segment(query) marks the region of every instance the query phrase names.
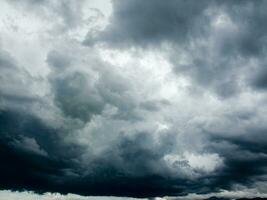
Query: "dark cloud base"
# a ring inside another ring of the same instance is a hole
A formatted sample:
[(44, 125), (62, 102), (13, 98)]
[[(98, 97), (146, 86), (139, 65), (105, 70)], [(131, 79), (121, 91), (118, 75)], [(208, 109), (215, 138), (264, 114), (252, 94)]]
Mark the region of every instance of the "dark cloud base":
[[(69, 152), (69, 147), (61, 146), (62, 153), (58, 151), (60, 143), (59, 138), (55, 137), (56, 131), (44, 125), (36, 118), (32, 116), (12, 111), (2, 111), (0, 114), (1, 129), (0, 146), (0, 156), (1, 160), (0, 173), (1, 178), (0, 185), (0, 189), (9, 189), (22, 191), (29, 190), (39, 193), (52, 192), (59, 192), (63, 194), (72, 193), (83, 195), (106, 195), (140, 197), (162, 196), (167, 194), (172, 195), (176, 195), (185, 190), (187, 183), (185, 182), (178, 184), (179, 189), (172, 187), (177, 184), (177, 180), (167, 179), (163, 177), (155, 175), (136, 177), (130, 177), (121, 173), (115, 168), (111, 166), (108, 159), (107, 163), (101, 159), (95, 162), (96, 168), (94, 172), (91, 176), (84, 177), (79, 175), (83, 171), (71, 161), (71, 157), (76, 157)], [(49, 155), (49, 157), (36, 154), (13, 145), (15, 140), (18, 140), (24, 134), (29, 137), (33, 137), (40, 142)], [(146, 158), (137, 147), (138, 152), (145, 160)], [(68, 170), (72, 170), (74, 175), (67, 174)], [(128, 150), (127, 157), (132, 151)], [(127, 147), (131, 148), (129, 142)], [(138, 143), (134, 143), (131, 145), (138, 145)], [(66, 156), (65, 160), (63, 154)]]
[[(242, 179), (241, 183), (255, 171), (249, 171), (249, 162), (240, 162), (233, 160), (229, 166), (231, 168), (223, 174), (220, 179), (216, 178), (216, 184), (212, 183), (205, 184), (200, 180), (194, 182), (186, 180), (177, 179), (170, 177), (168, 178), (154, 174), (149, 175), (149, 170), (139, 177), (127, 175), (119, 171), (116, 167), (111, 164), (115, 161), (100, 158), (93, 163), (94, 167), (93, 174), (85, 176), (81, 175), (84, 171), (71, 160), (79, 154), (69, 152), (70, 146), (62, 146), (58, 152), (61, 139), (56, 137), (57, 131), (45, 126), (35, 117), (12, 111), (3, 111), (0, 113), (1, 129), (0, 148), (1, 146), (0, 156), (2, 163), (0, 167), (0, 185), (1, 189), (24, 190), (31, 190), (38, 193), (53, 192), (59, 192), (63, 194), (74, 193), (87, 196), (90, 195), (141, 197), (170, 196), (184, 195), (194, 191), (200, 191), (204, 192), (216, 191), (216, 187), (221, 188), (229, 188), (229, 183), (237, 173), (241, 165), (244, 171), (248, 170), (246, 176), (235, 177), (234, 180)], [(133, 141), (127, 141), (128, 139), (120, 141), (121, 151), (125, 156), (125, 163), (129, 163), (132, 165), (137, 165), (136, 171), (140, 171), (145, 170), (144, 165), (148, 159), (157, 159), (157, 155), (147, 150), (143, 150), (140, 144), (147, 136), (141, 134), (138, 138)], [(34, 137), (48, 153), (49, 157), (41, 155), (35, 154), (24, 149), (14, 146), (14, 141), (19, 139), (24, 134), (28, 137)], [(66, 173), (72, 170), (72, 174)], [(111, 152), (110, 157), (114, 157)]]
[[(1, 111), (0, 116), (1, 125), (0, 152), (1, 163), (0, 170), (0, 188), (5, 189), (20, 190), (18, 191), (30, 190), (38, 193), (53, 192), (59, 192), (63, 194), (72, 193), (83, 195), (91, 195), (139, 197), (172, 196), (178, 196), (197, 191), (201, 194), (218, 191), (221, 189), (231, 189), (232, 184), (237, 183), (241, 183), (245, 185), (250, 185), (252, 179), (265, 173), (265, 167), (267, 164), (267, 158), (264, 156), (254, 156), (250, 158), (244, 157), (238, 158), (239, 154), (246, 153), (251, 146), (251, 152), (258, 151), (262, 152), (265, 148), (255, 150), (253, 145), (239, 142), (235, 142), (245, 151), (239, 150), (238, 155), (234, 154), (224, 155), (227, 159), (225, 163), (226, 167), (216, 174), (206, 177), (202, 180), (192, 181), (150, 174), (149, 171), (140, 177), (127, 175), (121, 172), (112, 164), (113, 160), (98, 159), (93, 162), (93, 175), (83, 175), (83, 169), (78, 166), (71, 158), (75, 158), (78, 154), (77, 152), (69, 151), (70, 146), (64, 146), (56, 135), (56, 131), (44, 125), (35, 117), (12, 111)], [(126, 148), (121, 150), (125, 155), (125, 162), (133, 164), (138, 161), (136, 171), (142, 171), (147, 159), (154, 159), (153, 152), (147, 151), (143, 151), (141, 146), (138, 147), (140, 140), (130, 141), (120, 141), (121, 148)], [(34, 137), (42, 146), (49, 156), (41, 155), (19, 148), (14, 141), (19, 140), (23, 134), (28, 137)], [(147, 136), (141, 135), (139, 136), (144, 139)], [(59, 145), (62, 145), (59, 152)], [(246, 149), (244, 145), (247, 145)]]

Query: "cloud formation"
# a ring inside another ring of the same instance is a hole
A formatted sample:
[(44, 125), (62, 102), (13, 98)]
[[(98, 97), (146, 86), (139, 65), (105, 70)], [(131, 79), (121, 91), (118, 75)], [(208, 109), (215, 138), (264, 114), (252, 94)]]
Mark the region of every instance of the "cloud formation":
[(101, 5), (94, 2), (67, 0), (57, 1), (28, 0), (22, 1), (13, 0), (0, 2), (3, 11), (0, 15), (0, 104), (0, 188), (6, 190), (33, 191), (39, 193), (52, 192), (64, 194), (72, 193), (82, 195), (138, 197), (157, 198), (167, 196), (183, 196), (197, 198), (196, 193), (205, 197), (216, 196), (229, 198), (233, 196), (237, 198), (254, 192), (263, 197), (267, 193), (266, 186), (267, 155), (266, 124), (266, 43), (266, 1), (222, 1), (206, 0), (199, 2), (188, 0), (184, 1), (136, 0), (117, 0)]

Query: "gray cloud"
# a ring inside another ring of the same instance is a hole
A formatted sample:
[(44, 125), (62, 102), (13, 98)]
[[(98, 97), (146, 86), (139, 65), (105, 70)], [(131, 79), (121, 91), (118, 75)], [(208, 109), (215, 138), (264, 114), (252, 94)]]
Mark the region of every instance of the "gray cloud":
[[(157, 45), (163, 42), (178, 42), (182, 43), (187, 39), (194, 36), (193, 30), (198, 29), (201, 33), (203, 22), (203, 12), (207, 6), (212, 1), (206, 1), (199, 3), (192, 1), (170, 1), (166, 3), (159, 1), (150, 1), (146, 2), (138, 1), (131, 1), (113, 1), (113, 7), (114, 11), (112, 17), (111, 15), (110, 23), (103, 32), (100, 32), (96, 38), (96, 41), (104, 41), (116, 46), (127, 46), (136, 44), (143, 46)], [(87, 42), (91, 42), (85, 39), (85, 45)], [(190, 13), (190, 18), (188, 14), (188, 13)]]
[[(260, 1), (252, 3), (249, 1), (237, 1), (233, 3), (230, 1), (218, 2), (210, 0), (200, 2), (190, 1), (171, 1), (167, 2), (155, 1), (149, 1), (145, 3), (141, 1), (114, 1), (113, 4), (114, 13), (110, 20), (110, 24), (93, 39), (96, 42), (103, 42), (114, 47), (127, 47), (131, 46), (139, 48), (156, 48), (168, 43), (170, 47), (170, 52), (171, 61), (174, 66), (174, 70), (178, 75), (187, 76), (192, 83), (193, 87), (200, 87), (203, 89), (208, 89), (222, 97), (230, 97), (243, 90), (242, 85), (251, 83), (245, 81), (252, 75), (250, 71), (252, 67), (248, 65), (254, 59), (262, 61), (266, 50), (266, 30), (264, 25), (267, 17), (264, 9), (266, 1)], [(263, 81), (259, 78), (253, 82), (255, 86), (260, 86)], [(85, 43), (92, 43), (92, 36), (85, 40)]]
[[(266, 112), (265, 75), (266, 29), (264, 25), (267, 17), (265, 1), (226, 1), (220, 2), (209, 0), (198, 2), (189, 0), (185, 1), (149, 1), (112, 0), (113, 10), (107, 25), (97, 30), (86, 23), (88, 19), (84, 12), (86, 5), (85, 1), (22, 1), (14, 1), (1, 3), (12, 15), (25, 13), (32, 16), (19, 21), (11, 22), (19, 24), (18, 29), (4, 29), (0, 51), (0, 156), (2, 163), (0, 167), (0, 189), (28, 190), (40, 193), (48, 192), (71, 193), (82, 195), (106, 195), (153, 198), (167, 196), (181, 196), (196, 193), (209, 197), (223, 191), (236, 192), (237, 187), (266, 194), (266, 147), (267, 141), (264, 137), (266, 132)], [(90, 30), (82, 43), (80, 38), (86, 28)], [(7, 20), (7, 16), (3, 14), (0, 21)], [(35, 65), (43, 70), (37, 74)], [(37, 52), (35, 56), (29, 56), (29, 52)], [(29, 35), (27, 28), (35, 31)]]

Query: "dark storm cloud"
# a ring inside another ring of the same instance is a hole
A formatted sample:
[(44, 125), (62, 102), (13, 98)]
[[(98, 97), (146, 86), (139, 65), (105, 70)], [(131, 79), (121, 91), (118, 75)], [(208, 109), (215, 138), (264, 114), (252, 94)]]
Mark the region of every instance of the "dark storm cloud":
[[(1, 189), (24, 190), (32, 190), (36, 192), (46, 192), (75, 193), (85, 195), (107, 195), (143, 197), (148, 196), (161, 196), (167, 194), (177, 194), (186, 190), (185, 184), (179, 179), (174, 178), (171, 182), (177, 182), (174, 187), (169, 182), (167, 167), (163, 160), (164, 155), (172, 150), (174, 144), (173, 137), (168, 135), (161, 137), (161, 144), (154, 144), (154, 139), (150, 133), (137, 133), (131, 137), (121, 133), (115, 143), (99, 155), (95, 156), (89, 152), (89, 165), (84, 165), (81, 160), (85, 151), (83, 147), (68, 143), (64, 140), (73, 129), (64, 127), (54, 128), (27, 110), (20, 110), (5, 108), (0, 114), (1, 130), (1, 159), (4, 163), (1, 167)], [(83, 72), (71, 67), (80, 63), (72, 63), (68, 60), (76, 61), (69, 58), (67, 54), (61, 55), (53, 51), (48, 53), (47, 62), (51, 67), (52, 71), (49, 80), (55, 96), (54, 100), (56, 105), (63, 111), (63, 116), (75, 119), (80, 119), (85, 123), (91, 120), (92, 116), (101, 115), (104, 105), (111, 104), (118, 108), (118, 113), (112, 117), (116, 120), (135, 121), (134, 110), (136, 103), (131, 101), (127, 94), (128, 86), (123, 78), (117, 74), (105, 68), (98, 71)], [(94, 83), (94, 73), (99, 73), (99, 80)], [(140, 103), (147, 110), (152, 111), (145, 103)], [(19, 72), (17, 65), (13, 73)], [(166, 104), (166, 100), (155, 104)], [(23, 102), (13, 102), (12, 105), (20, 104)], [(16, 170), (19, 164), (21, 170)], [(108, 78), (105, 73), (110, 74)], [(189, 188), (190, 183), (186, 183)]]
[[(43, 124), (40, 120), (33, 116), (12, 111), (2, 111), (0, 114), (1, 129), (0, 142), (1, 153), (0, 154), (1, 163), (0, 172), (1, 177), (0, 184), (0, 189), (25, 190), (32, 190), (39, 193), (47, 192), (74, 193), (85, 195), (109, 195), (122, 196), (143, 197), (184, 194), (196, 188), (200, 190), (202, 186), (184, 179), (168, 177), (164, 174), (166, 167), (161, 159), (167, 151), (171, 150), (173, 143), (170, 137), (166, 136), (162, 138), (163, 142), (159, 145), (152, 148), (153, 144), (153, 139), (151, 135), (147, 133), (140, 133), (133, 137), (129, 138), (125, 136), (120, 137), (115, 146), (110, 149), (101, 156), (93, 158), (89, 166), (84, 169), (78, 162), (79, 155), (83, 152), (81, 148), (67, 145), (62, 142), (60, 130), (56, 130)], [(19, 146), (18, 143), (23, 138), (33, 138), (38, 144), (38, 151), (34, 150), (29, 146)], [(168, 145), (170, 149), (166, 148)]]
[(266, 128), (260, 129), (257, 127), (252, 127), (245, 130), (239, 135), (227, 135), (227, 133), (211, 134), (210, 143), (208, 149), (216, 152), (224, 158), (224, 165), (215, 176), (210, 178), (211, 185), (209, 185), (215, 189), (218, 188), (230, 189), (236, 184), (242, 184), (247, 186), (251, 186), (258, 181), (265, 180), (265, 175), (267, 171), (267, 163), (266, 148), (267, 142), (264, 136), (266, 133)]
[[(1, 166), (1, 189), (26, 190), (33, 190), (37, 192), (44, 192), (48, 191), (66, 193), (70, 192), (85, 195), (107, 195), (126, 196), (143, 197), (187, 194), (185, 193), (197, 191), (207, 192), (216, 190), (216, 188), (206, 189), (206, 187), (213, 187), (214, 185), (199, 183), (181, 178), (174, 178), (170, 175), (166, 174), (167, 168), (161, 158), (174, 147), (173, 136), (168, 135), (161, 138), (162, 142), (158, 145), (153, 144), (153, 139), (150, 133), (140, 133), (130, 138), (122, 135), (118, 140), (115, 145), (101, 156), (94, 158), (90, 164), (89, 169), (78, 166), (76, 160), (81, 152), (80, 147), (73, 152), (71, 146), (66, 146), (60, 141), (59, 130), (54, 130), (44, 125), (36, 118), (20, 113), (16, 113), (9, 111), (1, 112), (1, 159), (3, 163)], [(36, 141), (47, 154), (44, 155), (31, 150), (27, 145), (24, 150), (17, 146), (15, 141), (21, 140), (22, 136), (29, 138), (35, 138)], [(238, 162), (234, 159), (230, 166), (232, 175), (237, 173), (234, 169), (238, 170), (240, 166), (232, 167)], [(215, 186), (223, 186), (221, 182)], [(224, 176), (231, 172), (226, 171)], [(16, 169), (19, 164), (19, 170)]]
[(208, 12), (221, 12), (229, 16), (238, 27), (239, 30), (229, 35), (222, 30), (221, 35), (223, 40), (221, 44), (217, 43), (218, 46), (225, 55), (235, 53), (245, 55), (257, 55), (266, 49), (266, 28), (265, 24), (267, 15), (264, 9), (266, 2), (261, 0), (256, 2), (246, 1), (225, 1), (221, 2), (210, 0), (205, 0), (200, 2), (190, 1), (176, 1), (172, 0), (167, 2), (163, 2), (158, 0), (154, 1), (148, 1), (144, 2), (140, 0), (136, 1), (126, 0), (127, 1), (113, 0), (113, 7), (114, 11), (110, 20), (110, 24), (96, 36), (96, 41), (105, 42), (116, 45), (129, 45), (140, 46), (153, 45), (157, 46), (165, 41), (187, 46), (196, 39), (204, 39), (212, 33), (211, 23), (218, 14)]
[(59, 131), (49, 127), (44, 124), (37, 118), (28, 114), (22, 113), (15, 111), (7, 110), (0, 112), (1, 131), (0, 134), (0, 145), (1, 151), (0, 155), (1, 163), (0, 172), (1, 176), (0, 185), (1, 189), (28, 190), (33, 190), (38, 192), (55, 191), (60, 190), (58, 182), (68, 176), (67, 172), (72, 170), (74, 165), (70, 158), (75, 155), (75, 151), (61, 143), (60, 138)]
[[(49, 46), (42, 64), (49, 68), (49, 75), (43, 79), (34, 77), (20, 65), (11, 51), (0, 50), (0, 189), (31, 190), (38, 192), (74, 193), (84, 195), (107, 195), (141, 197), (148, 197), (216, 192), (225, 189), (231, 190), (236, 184), (251, 186), (258, 181), (265, 181), (267, 162), (266, 149), (267, 141), (264, 137), (267, 129), (265, 122), (265, 105), (262, 99), (258, 101), (251, 98), (266, 88), (266, 72), (265, 68), (266, 38), (267, 1), (220, 1), (206, 0), (202, 1), (184, 0), (179, 1), (145, 0), (113, 0), (113, 13), (107, 26), (93, 37), (89, 34), (83, 43), (89, 46), (93, 43), (105, 43), (110, 48), (128, 49), (132, 47), (144, 50), (163, 50), (172, 64), (175, 77), (182, 77), (190, 82), (185, 98), (182, 90), (171, 99), (162, 100), (162, 96), (174, 91), (163, 91), (159, 98), (152, 97), (159, 84), (153, 85), (147, 91), (141, 89), (151, 86), (146, 81), (151, 78), (140, 73), (140, 77), (131, 76), (134, 71), (126, 72), (127, 68), (114, 66), (97, 56), (94, 47), (84, 47), (75, 39), (54, 36), (57, 44)], [(75, 28), (81, 21), (81, 3), (74, 1), (63, 1), (56, 3), (49, 1), (13, 1), (14, 4), (23, 5), (47, 16), (57, 16), (62, 20), (65, 28)], [(193, 92), (199, 90), (215, 96), (208, 100), (197, 94), (192, 97)], [(252, 92), (243, 99), (239, 96), (243, 91)], [(46, 15), (49, 10), (55, 11), (57, 15)], [(42, 79), (46, 83), (44, 88), (40, 83)], [(43, 96), (37, 93), (46, 89)], [(244, 110), (233, 110), (237, 107)]]
[[(160, 1), (119, 1), (113, 1), (114, 12), (110, 19), (110, 24), (93, 39), (96, 42), (103, 42), (115, 48), (122, 47), (150, 48), (151, 49), (160, 48), (165, 42), (171, 46), (170, 59), (174, 66), (174, 72), (179, 76), (187, 76), (193, 87), (212, 92), (223, 98), (233, 97), (248, 88), (244, 86), (248, 86), (253, 90), (266, 89), (266, 61), (264, 57), (266, 53), (267, 41), (266, 35), (267, 31), (266, 27), (267, 15), (265, 9), (267, 5), (265, 1), (222, 1), (170, 1), (166, 2)], [(230, 189), (233, 185), (238, 183), (250, 185), (266, 173), (266, 141), (262, 138), (265, 133), (265, 128), (261, 131), (255, 127), (245, 131), (243, 136), (216, 139), (220, 147), (227, 143), (225, 148), (221, 149), (215, 145), (215, 151), (225, 158), (225, 165), (217, 175), (209, 178), (209, 187), (213, 189), (222, 188)], [(186, 64), (180, 63), (181, 55), (186, 55)], [(92, 37), (88, 37), (84, 43), (92, 44)], [(154, 110), (157, 108), (150, 103), (148, 109)]]
[(57, 182), (65, 177), (75, 175), (74, 169), (76, 156), (80, 154), (83, 148), (76, 145), (68, 145), (62, 141), (69, 131), (63, 128), (59, 129), (54, 128), (33, 113), (35, 104), (46, 108), (45, 102), (32, 91), (31, 87), (35, 82), (34, 78), (29, 75), (17, 62), (10, 53), (0, 48), (1, 55), (0, 74), (0, 81), (1, 85), (0, 90), (0, 156), (1, 163), (0, 172), (0, 189), (25, 190), (33, 190), (37, 192), (56, 191), (62, 190)]
[[(225, 152), (221, 152), (220, 155), (224, 156), (225, 160), (224, 162), (225, 166), (222, 170), (218, 172), (216, 176), (210, 178), (211, 185), (210, 183), (211, 190), (214, 189), (223, 188), (227, 190), (231, 190), (235, 186), (233, 185), (239, 184), (244, 185), (248, 187), (253, 187), (253, 184), (258, 181), (265, 180), (264, 175), (266, 174), (267, 156), (263, 153), (256, 153), (250, 152), (249, 148), (247, 148), (249, 144), (240, 144), (238, 145), (234, 144), (234, 148), (225, 150)], [(214, 144), (220, 145), (220, 141)], [(231, 153), (234, 151), (236, 153)], [(229, 143), (232, 144), (232, 141)]]
[[(167, 41), (184, 43), (182, 42), (194, 35), (192, 31), (192, 27), (199, 28), (200, 33), (203, 27), (203, 19), (198, 17), (202, 15), (204, 10), (211, 1), (204, 1), (200, 2), (190, 1), (173, 1), (163, 2), (158, 0), (154, 1), (148, 1), (144, 2), (140, 0), (134, 1), (129, 0), (123, 1), (116, 0), (112, 2), (114, 11), (112, 17), (111, 15), (110, 23), (103, 32), (100, 32), (96, 39), (97, 40), (107, 42), (113, 45), (123, 46), (134, 45), (146, 46), (151, 45), (158, 45), (162, 42)], [(85, 40), (85, 44), (92, 42)]]
[[(145, 48), (150, 47), (154, 49), (161, 46), (161, 44), (166, 43), (172, 47), (170, 53), (170, 59), (174, 66), (174, 71), (180, 76), (186, 75), (194, 87), (199, 87), (203, 90), (209, 90), (224, 98), (231, 97), (243, 90), (242, 85), (246, 84), (251, 85), (251, 82), (246, 80), (251, 78), (251, 67), (247, 64), (253, 59), (262, 61), (266, 52), (267, 41), (266, 34), (267, 31), (266, 26), (267, 15), (265, 11), (266, 1), (258, 1), (254, 2), (248, 1), (224, 1), (222, 2), (210, 0), (198, 1), (170, 1), (166, 2), (158, 1), (122, 1), (116, 0), (112, 2), (114, 11), (110, 19), (110, 23), (104, 30), (97, 33), (94, 39), (90, 36), (83, 42), (90, 44), (93, 42), (103, 42), (114, 47), (127, 47), (131, 46), (139, 48)], [(264, 84), (264, 80), (263, 75), (253, 78), (252, 85), (261, 89)], [(182, 54), (187, 54), (188, 64), (179, 64)], [(214, 25), (219, 19), (228, 20), (216, 28)]]

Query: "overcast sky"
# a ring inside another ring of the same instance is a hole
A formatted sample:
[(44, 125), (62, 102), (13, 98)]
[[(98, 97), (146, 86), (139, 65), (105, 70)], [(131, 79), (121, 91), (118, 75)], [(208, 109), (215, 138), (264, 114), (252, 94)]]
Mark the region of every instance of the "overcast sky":
[(0, 0), (0, 200), (30, 200), (34, 199), (49, 200), (91, 200), (98, 196), (99, 200), (112, 199), (104, 196), (117, 196), (115, 200), (135, 198), (156, 199), (200, 199), (215, 196), (223, 198), (256, 197), (267, 197), (267, 29), (267, 0), (201, 0), (33, 0)]

